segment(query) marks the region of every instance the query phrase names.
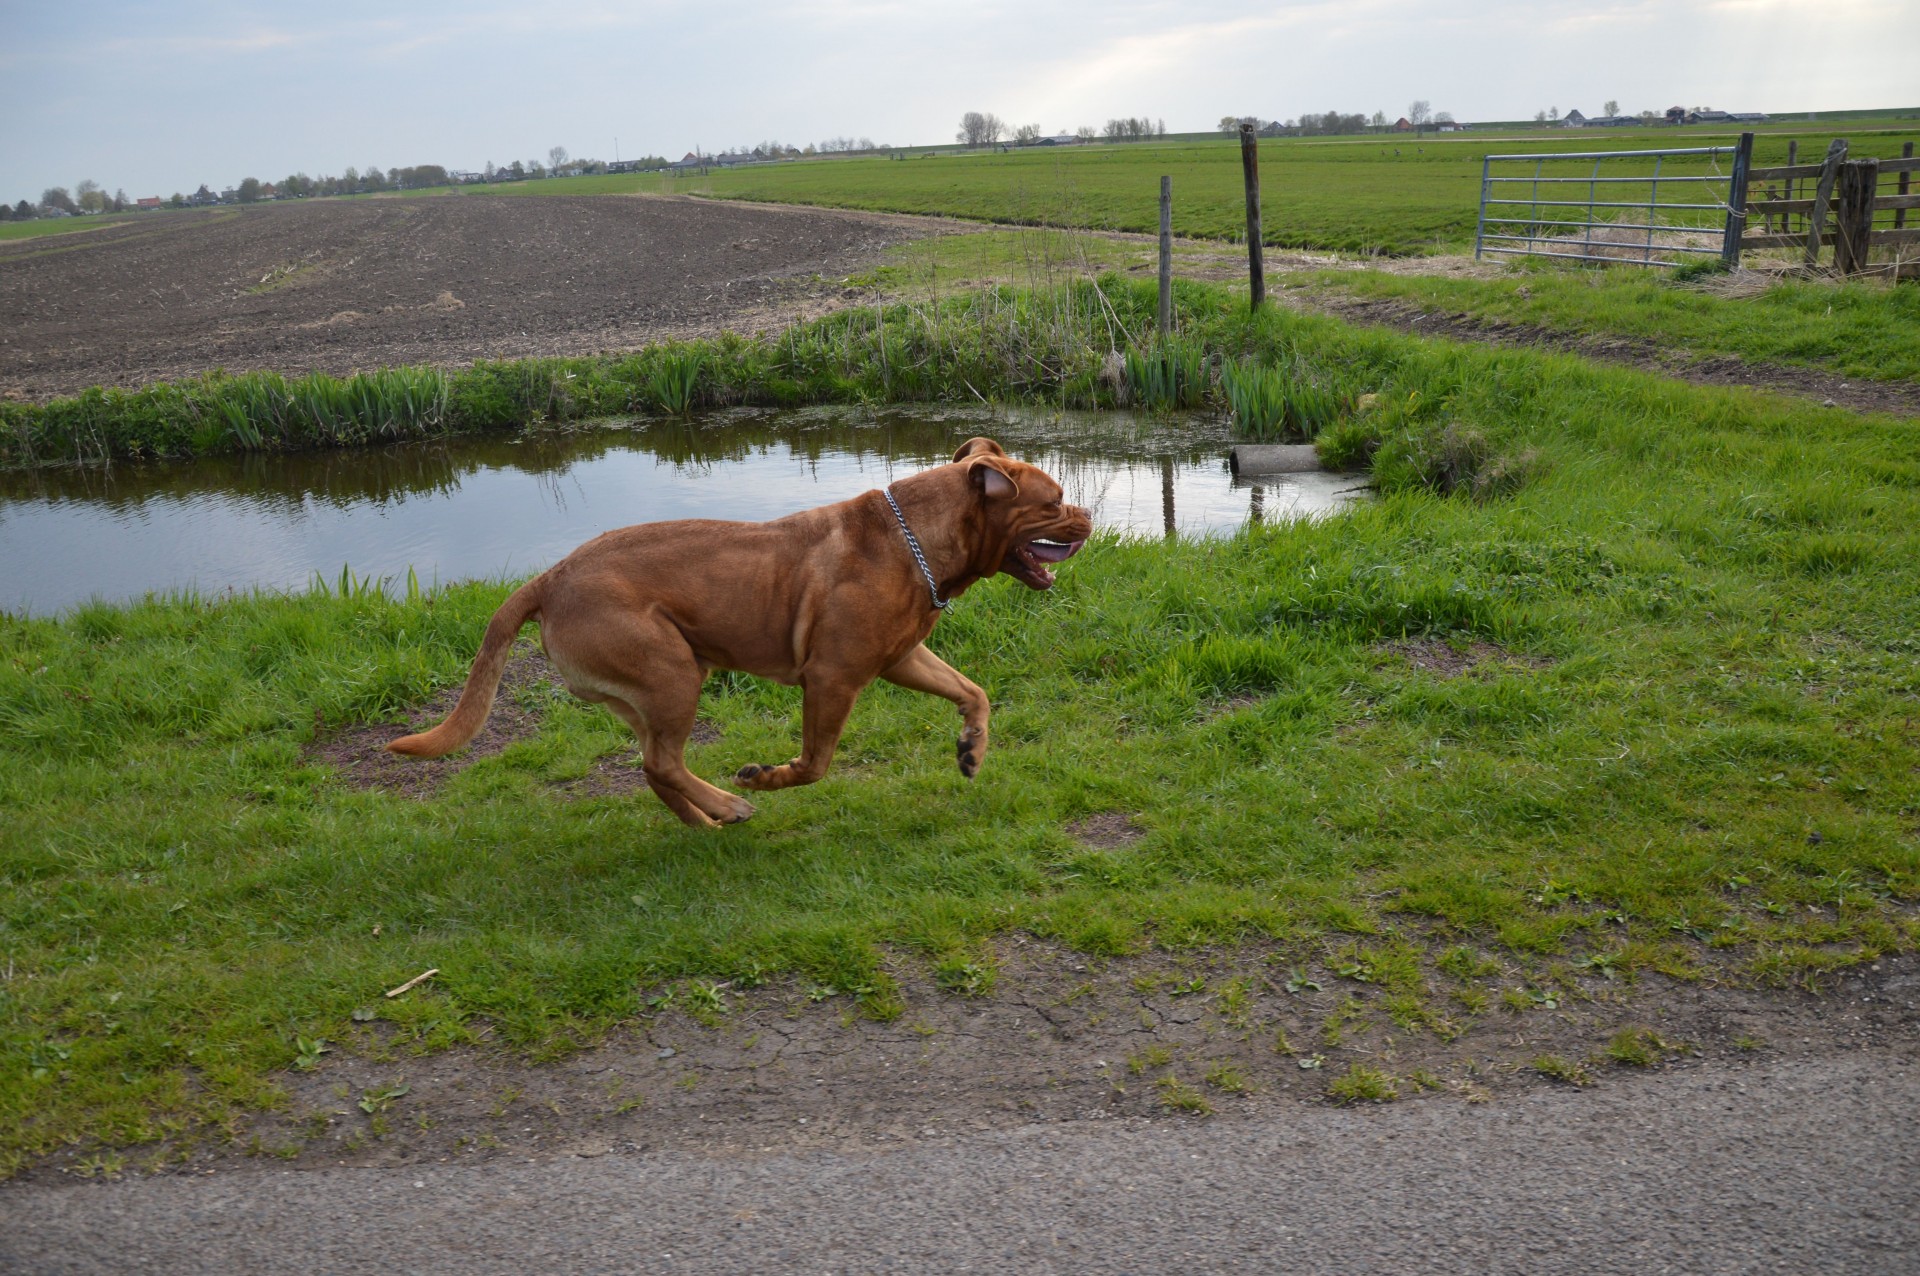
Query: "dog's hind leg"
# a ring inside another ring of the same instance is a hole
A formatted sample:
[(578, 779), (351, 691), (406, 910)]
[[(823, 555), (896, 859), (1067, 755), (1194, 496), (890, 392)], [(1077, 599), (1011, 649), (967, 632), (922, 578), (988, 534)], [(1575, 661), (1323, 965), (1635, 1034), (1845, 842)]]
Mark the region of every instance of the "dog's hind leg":
[[(633, 730), (643, 750), (645, 776), (650, 789), (685, 823), (697, 827), (714, 827), (720, 823), (659, 776), (666, 770), (664, 755), (668, 751), (665, 743), (656, 740), (645, 719), (634, 707), (619, 698), (609, 697), (602, 703)], [(730, 822), (737, 822), (747, 816), (740, 816)], [(747, 805), (747, 814), (752, 814), (752, 807)]]
[(904, 658), (880, 676), (887, 681), (903, 687), (948, 699), (958, 707), (963, 717), (964, 727), (956, 745), (956, 759), (960, 772), (969, 779), (976, 775), (987, 753), (990, 706), (984, 691), (922, 645), (918, 645)]
[(745, 821), (755, 812), (750, 802), (699, 779), (685, 766), (684, 747), (694, 725), (704, 672), (684, 638), (671, 625), (634, 620), (620, 626), (546, 633), (547, 652), (576, 696), (605, 705), (627, 723), (641, 741), (648, 786), (687, 824), (708, 827)]

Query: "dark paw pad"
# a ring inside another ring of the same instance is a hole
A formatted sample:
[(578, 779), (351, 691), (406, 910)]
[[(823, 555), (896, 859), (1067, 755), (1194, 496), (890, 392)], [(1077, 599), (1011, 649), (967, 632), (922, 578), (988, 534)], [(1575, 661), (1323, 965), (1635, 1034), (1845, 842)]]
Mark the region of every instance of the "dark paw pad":
[(978, 754), (973, 743), (964, 737), (958, 741), (956, 752), (959, 768), (964, 775), (970, 778), (977, 773), (979, 766)]
[(741, 767), (736, 774), (736, 779), (740, 781), (747, 781), (757, 777), (771, 768), (758, 764), (751, 764)]

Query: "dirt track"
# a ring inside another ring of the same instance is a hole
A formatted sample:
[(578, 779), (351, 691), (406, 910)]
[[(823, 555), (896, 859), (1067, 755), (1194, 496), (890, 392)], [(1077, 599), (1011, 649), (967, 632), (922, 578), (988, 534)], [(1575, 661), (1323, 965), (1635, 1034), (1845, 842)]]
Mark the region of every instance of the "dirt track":
[(839, 298), (847, 271), (887, 246), (942, 231), (933, 219), (644, 197), (473, 197), (320, 202), (160, 215), (95, 231), (0, 244), (0, 398), (42, 400), (97, 384), (129, 387), (218, 368), (333, 372), (410, 363), (461, 365), (480, 359), (625, 350), (665, 338), (769, 327), (825, 308)]

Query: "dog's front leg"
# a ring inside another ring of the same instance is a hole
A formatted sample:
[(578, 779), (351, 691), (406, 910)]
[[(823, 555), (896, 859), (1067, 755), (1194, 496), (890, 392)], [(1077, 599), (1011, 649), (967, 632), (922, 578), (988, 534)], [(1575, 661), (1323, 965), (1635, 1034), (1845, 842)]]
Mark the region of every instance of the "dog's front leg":
[(957, 742), (956, 756), (960, 772), (969, 779), (975, 777), (987, 751), (990, 704), (983, 690), (931, 652), (923, 645), (918, 645), (903, 659), (880, 676), (899, 686), (949, 699), (960, 709), (965, 726)]
[(741, 768), (733, 778), (740, 787), (755, 790), (771, 790), (816, 782), (827, 773), (841, 734), (863, 684), (850, 679), (825, 676), (803, 680), (803, 738), (801, 754), (788, 763), (774, 766), (750, 765)]

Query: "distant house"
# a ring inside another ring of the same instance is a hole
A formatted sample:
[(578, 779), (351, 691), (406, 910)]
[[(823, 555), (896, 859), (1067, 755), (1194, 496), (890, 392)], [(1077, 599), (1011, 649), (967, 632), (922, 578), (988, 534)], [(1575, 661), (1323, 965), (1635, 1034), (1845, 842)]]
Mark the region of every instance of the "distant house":
[(1413, 131), (1414, 126), (1410, 120), (1405, 117), (1400, 117), (1392, 127), (1397, 131)]
[(1082, 140), (1077, 134), (1066, 134), (1052, 135), (1039, 139), (1038, 144), (1045, 145), (1074, 145), (1081, 144)]
[(1561, 128), (1581, 128), (1587, 126), (1588, 120), (1577, 108), (1567, 112), (1559, 122)]
[(1683, 119), (1686, 124), (1726, 123), (1733, 122), (1734, 118), (1730, 113), (1724, 111), (1707, 109), (1701, 109), (1688, 112)]
[(1731, 113), (1729, 118), (1734, 122), (1751, 123), (1767, 122), (1770, 118), (1767, 114), (1759, 112), (1742, 112), (1740, 113)]
[(1444, 133), (1467, 131), (1468, 125), (1455, 121), (1449, 120), (1441, 122), (1437, 125), (1437, 131)]
[(155, 197), (140, 198), (135, 201), (136, 209), (142, 210), (157, 209), (163, 207), (162, 197)]

